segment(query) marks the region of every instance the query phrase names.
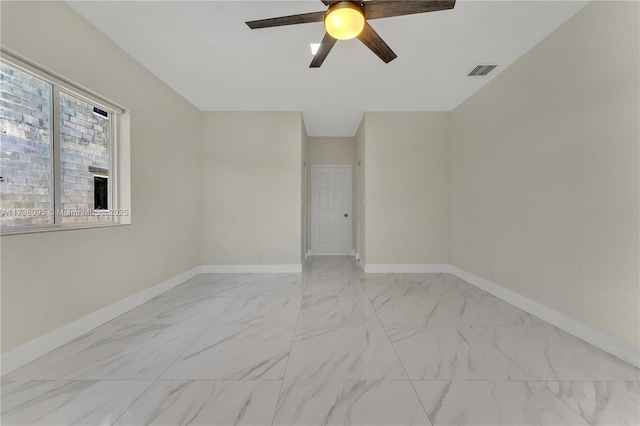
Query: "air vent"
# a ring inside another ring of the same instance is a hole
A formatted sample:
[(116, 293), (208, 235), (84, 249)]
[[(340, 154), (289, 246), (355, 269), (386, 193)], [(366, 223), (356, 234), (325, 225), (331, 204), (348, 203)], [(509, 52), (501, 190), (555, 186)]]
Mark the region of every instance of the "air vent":
[(498, 66), (496, 65), (478, 65), (467, 75), (470, 76), (485, 76), (489, 73), (495, 68)]

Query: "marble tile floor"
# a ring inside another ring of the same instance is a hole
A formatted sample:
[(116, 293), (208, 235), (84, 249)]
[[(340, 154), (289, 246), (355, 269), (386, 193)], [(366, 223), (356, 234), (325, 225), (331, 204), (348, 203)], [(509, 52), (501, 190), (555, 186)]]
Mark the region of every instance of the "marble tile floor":
[(313, 258), (305, 264), (303, 274), (203, 274), (148, 302), (2, 378), (0, 424), (5, 425), (373, 425), (640, 425), (640, 374), (639, 370), (449, 274), (364, 274), (350, 257), (329, 256)]

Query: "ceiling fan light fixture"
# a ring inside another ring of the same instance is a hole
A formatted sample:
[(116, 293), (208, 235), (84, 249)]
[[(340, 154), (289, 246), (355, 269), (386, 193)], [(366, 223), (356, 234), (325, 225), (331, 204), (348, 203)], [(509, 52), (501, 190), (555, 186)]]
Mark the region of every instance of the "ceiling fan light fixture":
[(347, 40), (355, 38), (363, 31), (365, 24), (365, 17), (362, 8), (357, 4), (351, 1), (341, 1), (331, 5), (327, 11), (325, 17), (324, 22), (327, 33), (332, 37), (338, 40)]

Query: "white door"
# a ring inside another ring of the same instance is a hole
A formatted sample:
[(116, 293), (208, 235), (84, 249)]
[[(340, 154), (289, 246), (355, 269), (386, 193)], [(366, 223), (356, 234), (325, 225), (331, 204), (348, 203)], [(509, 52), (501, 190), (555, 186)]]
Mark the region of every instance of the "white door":
[(351, 165), (344, 166), (312, 166), (312, 250), (314, 255), (349, 255), (351, 250), (351, 172)]

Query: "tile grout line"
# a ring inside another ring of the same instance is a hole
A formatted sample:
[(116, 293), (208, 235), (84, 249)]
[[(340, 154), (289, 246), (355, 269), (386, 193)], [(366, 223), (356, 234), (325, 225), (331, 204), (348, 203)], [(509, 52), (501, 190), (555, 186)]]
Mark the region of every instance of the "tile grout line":
[[(304, 298), (304, 288), (303, 290), (303, 295), (300, 301), (300, 310), (294, 327), (294, 331), (289, 352), (282, 381), (280, 390), (274, 411), (273, 417), (271, 425), (274, 426), (275, 420), (282, 395), (282, 391), (283, 389), (289, 362), (291, 357), (291, 352), (297, 329), (300, 320), (301, 312), (302, 302)], [(304, 276), (305, 272), (303, 267), (303, 284), (305, 288), (307, 284), (306, 279)], [(346, 381), (343, 379), (334, 380), (338, 382), (344, 383)], [(356, 275), (356, 278), (359, 283), (359, 279)], [(313, 263), (310, 260), (309, 263)]]
[[(472, 325), (503, 325), (501, 324), (467, 324), (463, 318), (455, 313), (442, 303), (436, 295), (432, 295), (436, 301), (458, 318), (470, 329), (485, 341), (517, 366), (543, 388), (543, 390), (551, 395), (563, 405), (566, 406), (589, 424), (591, 423), (575, 410), (559, 398), (552, 392), (551, 392), (537, 379), (522, 366), (496, 346), (492, 344), (489, 340), (475, 329)], [(542, 320), (545, 323), (540, 325), (544, 326), (551, 325)], [(505, 380), (508, 382), (521, 382), (514, 380)], [(520, 326), (519, 324), (505, 324), (513, 326), (517, 325)], [(524, 382), (530, 382), (530, 380), (520, 380)], [(459, 296), (465, 298), (474, 296)], [(439, 295), (441, 297), (445, 297), (447, 296)], [(460, 278), (462, 281), (467, 282)], [(508, 304), (512, 306), (514, 305)]]
[[(189, 343), (185, 345), (185, 349), (179, 353), (175, 359), (160, 373), (156, 379), (154, 379), (147, 389), (143, 392), (128, 406), (126, 410), (111, 423), (112, 426), (118, 422), (124, 415), (128, 413), (131, 409), (155, 384), (159, 382), (161, 377), (183, 356), (208, 329), (212, 327), (217, 319), (219, 319), (229, 306), (239, 298), (242, 293), (241, 291), (228, 306), (223, 309), (221, 313), (212, 320), (211, 324), (206, 325)], [(246, 285), (247, 287), (253, 283), (257, 277), (257, 273), (256, 277)], [(213, 283), (214, 283), (219, 280), (214, 280)], [(199, 276), (206, 275), (204, 274), (200, 274)], [(145, 305), (143, 304), (139, 306)]]
[(290, 347), (287, 355), (287, 359), (283, 373), (281, 381), (281, 385), (276, 402), (271, 422), (270, 424), (273, 426), (275, 421), (276, 416), (280, 402), (281, 397), (287, 370), (289, 362), (291, 357), (291, 353), (298, 323), (300, 318), (302, 303), (304, 297), (304, 293), (306, 285), (306, 280), (304, 268), (304, 263), (303, 265), (303, 270), (301, 274), (302, 294), (300, 300), (300, 304), (297, 317), (296, 318), (296, 322), (293, 328), (293, 330)]
[(425, 288), (420, 285), (420, 287), (424, 289), (436, 302), (437, 304), (453, 315), (462, 322), (460, 323), (462, 324), (453, 324), (456, 325), (466, 325), (466, 324), (463, 318), (452, 310), (442, 303), (438, 297), (438, 296), (442, 297), (442, 295), (435, 295), (429, 292), (427, 288)]
[(110, 423), (111, 426), (115, 425), (134, 405), (143, 397), (156, 382), (158, 380), (153, 380), (145, 390), (136, 398), (128, 405), (126, 409), (122, 411), (122, 412), (114, 421)]
[[(461, 320), (462, 324), (457, 325), (462, 325), (466, 326), (478, 335), (490, 345), (501, 353), (528, 375), (537, 383), (542, 387), (545, 392), (550, 394), (563, 405), (566, 406), (589, 424), (592, 424), (580, 414), (550, 391), (518, 363), (490, 342), (476, 330), (472, 326), (476, 324), (467, 324), (462, 317), (455, 313), (441, 302), (437, 296), (432, 294), (426, 289), (424, 290), (441, 306), (457, 318)], [(405, 367), (397, 353), (395, 347), (391, 341), (386, 328), (385, 328), (383, 323), (382, 326), (388, 338), (393, 349), (408, 377), (415, 394), (418, 399), (430, 422), (433, 422), (429, 416), (427, 411), (415, 388), (415, 386), (408, 374)], [(501, 380), (507, 382), (529, 382), (529, 380), (513, 381), (515, 380)], [(419, 283), (414, 285), (424, 288)], [(496, 381), (494, 380), (478, 380), (481, 381)], [(429, 324), (422, 324), (426, 328)], [(421, 324), (414, 324), (416, 326), (421, 326)], [(457, 380), (451, 380), (451, 382), (455, 382)], [(410, 326), (411, 324), (406, 324)]]
[[(487, 338), (476, 330), (473, 326), (476, 325), (507, 326), (522, 326), (527, 324), (467, 324), (461, 316), (459, 316), (442, 304), (439, 298), (434, 295), (432, 296), (447, 309), (455, 315), (459, 317), (464, 324), (481, 338), (512, 362), (528, 375), (531, 379), (542, 387), (544, 391), (549, 394), (555, 399), (575, 413), (589, 424), (592, 424), (587, 420), (581, 414), (559, 398), (545, 386), (536, 377), (497, 346), (492, 344)], [(550, 324), (532, 315), (525, 312), (527, 314), (543, 322), (542, 324), (529, 324), (536, 326), (553, 326)], [(502, 301), (515, 308), (520, 309), (507, 302)], [(518, 382), (515, 380), (506, 380), (509, 382)], [(465, 298), (474, 296), (460, 296)], [(526, 382), (530, 382), (530, 380), (520, 380)], [(466, 283), (467, 281), (460, 279)], [(441, 295), (439, 297), (447, 297)]]
[[(488, 339), (471, 326), (474, 325), (484, 325), (482, 324), (470, 324), (469, 328), (494, 348), (517, 366), (529, 376), (534, 382), (538, 384), (542, 387), (543, 391), (549, 394), (556, 400), (576, 414), (588, 424), (593, 426), (593, 424), (583, 417), (579, 412), (574, 409), (568, 404), (563, 401), (546, 387), (544, 384), (531, 373), (512, 358), (498, 347), (497, 345), (493, 345)], [(532, 380), (521, 380), (526, 383)], [(516, 380), (508, 380), (511, 382)], [(562, 380), (554, 380), (560, 382)]]
[[(372, 306), (374, 311), (387, 338), (396, 356), (398, 361), (402, 367), (408, 380), (407, 380), (410, 384), (415, 396), (420, 404), (420, 406), (428, 419), (429, 423), (433, 424), (425, 407), (416, 390), (412, 380), (408, 373), (404, 364), (398, 354), (396, 349), (391, 340), (387, 330), (381, 320), (376, 309)], [(411, 285), (416, 285), (415, 283)], [(366, 287), (365, 290), (366, 293)]]

